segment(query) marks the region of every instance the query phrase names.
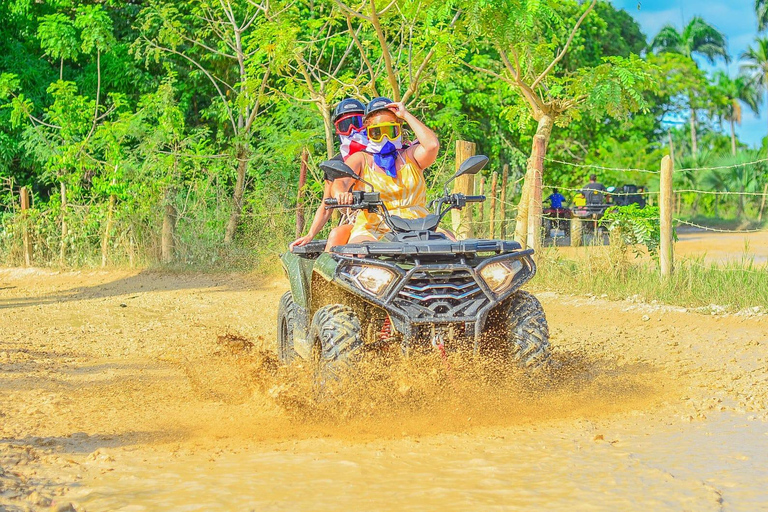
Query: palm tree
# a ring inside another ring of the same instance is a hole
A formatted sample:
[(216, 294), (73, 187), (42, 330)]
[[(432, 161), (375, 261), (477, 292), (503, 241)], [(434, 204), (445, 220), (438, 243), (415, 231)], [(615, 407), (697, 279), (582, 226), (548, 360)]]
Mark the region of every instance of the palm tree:
[(714, 74), (715, 84), (713, 90), (716, 98), (717, 116), (730, 122), (732, 156), (736, 156), (736, 148), (735, 125), (740, 125), (742, 118), (742, 110), (741, 103), (747, 105), (755, 114), (759, 114), (758, 107), (761, 101), (759, 92), (753, 81), (746, 76), (739, 76), (731, 79), (724, 71), (719, 71)]
[(747, 50), (742, 54), (741, 58), (744, 62), (741, 67), (742, 72), (750, 77), (756, 89), (768, 92), (768, 38), (758, 37), (755, 42), (757, 47), (749, 46)]
[[(652, 51), (679, 53), (691, 58), (695, 55), (703, 57), (709, 62), (714, 64), (717, 58), (721, 57), (727, 63), (729, 59), (725, 35), (701, 18), (695, 15), (680, 33), (673, 25), (665, 25), (652, 41), (650, 47)], [(694, 155), (698, 152), (696, 130), (696, 107), (693, 93), (689, 93), (689, 102), (691, 113), (690, 121), (691, 125), (692, 152)]]
[(758, 23), (758, 30), (762, 31), (768, 28), (768, 1), (764, 0), (755, 0), (755, 11), (757, 15)]

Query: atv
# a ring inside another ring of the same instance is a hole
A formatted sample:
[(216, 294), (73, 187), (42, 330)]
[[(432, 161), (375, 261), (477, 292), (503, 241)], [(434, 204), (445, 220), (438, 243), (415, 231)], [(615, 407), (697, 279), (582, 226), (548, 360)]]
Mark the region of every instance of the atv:
[(290, 283), (290, 290), (280, 300), (278, 312), (278, 357), (284, 364), (299, 358), (315, 363), (315, 370), (332, 375), (354, 366), (367, 353), (377, 349), (397, 351), (405, 355), (435, 348), (443, 353), (463, 350), (499, 356), (505, 364), (538, 368), (548, 362), (550, 349), (547, 321), (541, 304), (533, 295), (520, 289), (536, 272), (532, 249), (524, 250), (514, 241), (472, 239), (456, 241), (438, 230), (439, 223), (450, 210), (463, 208), (469, 203), (485, 201), (485, 197), (448, 193), (448, 184), (459, 176), (478, 173), (486, 164), (489, 158), (479, 155), (467, 159), (443, 188), (443, 195), (430, 203), (435, 212), (419, 219), (410, 220), (389, 214), (378, 193), (341, 161), (327, 161), (319, 165), (331, 179), (352, 178), (366, 185), (366, 190), (353, 192), (353, 205), (338, 205), (335, 199), (325, 199), (326, 208), (348, 208), (378, 213), (391, 231), (380, 241), (337, 246), (325, 253), (325, 241), (314, 241), (281, 255), (281, 261)]
[(592, 240), (599, 240), (603, 241), (605, 237), (605, 230), (600, 221), (609, 207), (613, 206), (610, 202), (611, 196), (601, 191), (591, 190), (586, 190), (577, 194), (570, 209), (571, 213), (569, 225), (569, 230), (571, 246), (578, 247), (582, 246), (584, 242), (585, 236), (589, 236)]

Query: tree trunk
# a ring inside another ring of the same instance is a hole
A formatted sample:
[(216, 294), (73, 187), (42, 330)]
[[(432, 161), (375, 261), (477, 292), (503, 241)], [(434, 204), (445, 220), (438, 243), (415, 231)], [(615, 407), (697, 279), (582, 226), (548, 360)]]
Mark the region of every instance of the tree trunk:
[[(484, 212), (483, 203), (481, 203), (478, 208), (478, 222), (481, 226), (484, 221)], [(479, 195), (485, 195), (485, 176), (481, 176), (479, 184)]]
[(507, 192), (509, 169), (509, 164), (504, 164), (503, 167), (501, 188), (500, 195), (499, 221), (500, 229), (500, 239), (506, 239), (506, 212)]
[(696, 122), (697, 120), (696, 111), (692, 106), (691, 108), (690, 127), (691, 131), (692, 153), (693, 156), (696, 156), (698, 153), (697, 141)]
[(303, 198), (303, 194), (307, 176), (308, 166), (308, 152), (306, 148), (303, 148), (301, 155), (301, 162), (299, 182), (297, 196), (297, 206), (296, 229), (296, 238), (300, 237), (304, 231), (305, 220)]
[(330, 159), (335, 155), (334, 146), (334, 140), (335, 132), (333, 124), (331, 120), (331, 114), (326, 104), (323, 102), (318, 104), (318, 108), (320, 109), (323, 119), (327, 154), (327, 158)]
[[(110, 194), (109, 199), (109, 204), (105, 226), (105, 230), (103, 235), (101, 248), (102, 254), (102, 262), (101, 264), (102, 268), (107, 267), (109, 248), (110, 236), (112, 227), (113, 213), (116, 201), (116, 197), (115, 194)], [(114, 186), (114, 179), (113, 184)]]
[(735, 127), (735, 123), (733, 118), (730, 119), (731, 141), (731, 145), (732, 155), (736, 157), (736, 146)]
[[(535, 137), (532, 145), (531, 156), (529, 159), (517, 211), (515, 232), (514, 239), (524, 248), (528, 247), (527, 246), (529, 205), (530, 197), (530, 187), (534, 177), (533, 159), (535, 144)], [(553, 119), (545, 114), (539, 121), (536, 134), (544, 137), (545, 144), (544, 149), (545, 152), (553, 127)]]
[(533, 151), (530, 160), (530, 164), (533, 170), (532, 179), (529, 191), (529, 202), (528, 221), (527, 246), (535, 252), (539, 252), (541, 246), (542, 236), (542, 218), (543, 214), (542, 199), (543, 164), (546, 147), (546, 141), (543, 135), (535, 135), (533, 145)]
[(495, 238), (496, 228), (496, 203), (498, 180), (498, 173), (494, 171), (492, 175), (490, 204), (489, 221), (489, 238)]
[(60, 253), (59, 263), (61, 267), (64, 267), (66, 262), (66, 255), (68, 228), (66, 220), (67, 200), (65, 183), (62, 181), (60, 184), (61, 208), (61, 230)]
[(242, 202), (244, 194), (245, 178), (248, 162), (249, 152), (245, 145), (241, 144), (238, 148), (236, 153), (238, 159), (236, 183), (233, 195), (233, 205), (229, 220), (226, 227), (224, 241), (225, 244), (229, 244), (233, 241), (239, 222), (242, 210)]
[(169, 191), (166, 191), (165, 200), (161, 239), (161, 262), (165, 264), (171, 263), (174, 258), (174, 251), (175, 247), (174, 238), (177, 212), (171, 201), (171, 195)]

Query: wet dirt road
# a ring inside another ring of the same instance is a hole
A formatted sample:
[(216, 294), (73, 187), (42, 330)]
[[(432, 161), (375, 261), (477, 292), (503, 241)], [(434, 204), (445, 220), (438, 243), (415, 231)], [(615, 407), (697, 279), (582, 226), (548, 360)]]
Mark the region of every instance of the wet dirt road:
[(57, 510), (71, 503), (76, 510), (468, 510), (768, 510), (768, 318), (749, 311), (727, 315), (702, 315), (677, 308), (538, 293), (548, 315), (558, 370), (545, 377), (491, 375), (493, 369), (454, 359), (455, 381), (450, 381), (438, 357), (396, 364), (389, 374), (375, 368), (358, 390), (336, 397), (334, 410), (317, 409), (307, 402), (302, 369), (277, 368), (263, 350), (271, 349), (275, 334), (274, 315), (285, 281), (240, 275), (190, 275), (126, 272), (54, 272), (0, 268), (0, 510)]

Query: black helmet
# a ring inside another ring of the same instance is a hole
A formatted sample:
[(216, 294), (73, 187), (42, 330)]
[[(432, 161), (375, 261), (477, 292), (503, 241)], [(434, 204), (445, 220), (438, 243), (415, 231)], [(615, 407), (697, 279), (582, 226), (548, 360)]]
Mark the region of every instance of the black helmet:
[(377, 97), (370, 101), (365, 108), (365, 115), (366, 117), (374, 112), (388, 109), (386, 106), (394, 102), (391, 99), (386, 97)]
[(362, 102), (354, 98), (346, 98), (337, 104), (334, 110), (332, 120), (334, 123), (341, 117), (346, 114), (355, 113), (364, 114), (365, 110), (365, 107)]

